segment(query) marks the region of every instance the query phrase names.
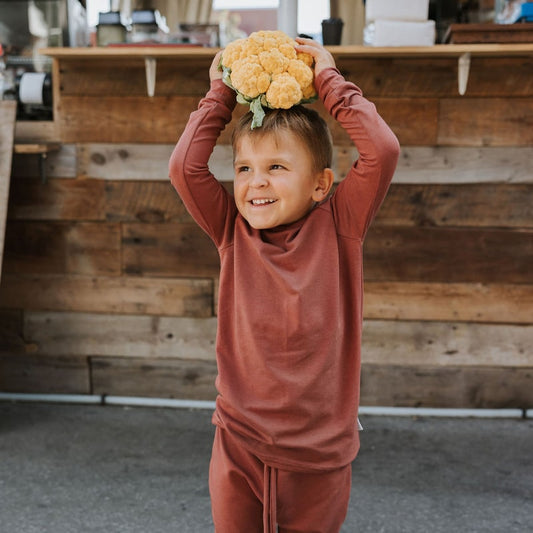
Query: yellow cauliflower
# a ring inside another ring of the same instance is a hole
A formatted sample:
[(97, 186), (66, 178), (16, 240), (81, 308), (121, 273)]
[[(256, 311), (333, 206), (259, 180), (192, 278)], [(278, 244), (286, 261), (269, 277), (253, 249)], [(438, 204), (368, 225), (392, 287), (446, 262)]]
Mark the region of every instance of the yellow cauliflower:
[(308, 54), (295, 51), (296, 42), (281, 31), (259, 31), (251, 34), (248, 38), (237, 40), (229, 44), (223, 51), (221, 61), (224, 82), (237, 92), (237, 102), (249, 105), (254, 115), (252, 128), (261, 126), (264, 115), (264, 107), (287, 109), (298, 104), (312, 101), (317, 97), (313, 81), (313, 57)]
[(252, 55), (244, 58), (236, 60), (233, 64), (232, 75), (232, 83), (234, 88), (242, 94), (246, 95), (251, 98), (255, 98), (266, 91), (270, 84), (270, 77), (261, 64), (257, 56)]
[(274, 76), (266, 93), (266, 98), (271, 107), (275, 108), (288, 109), (303, 99), (302, 89), (298, 81), (287, 72), (283, 72)]

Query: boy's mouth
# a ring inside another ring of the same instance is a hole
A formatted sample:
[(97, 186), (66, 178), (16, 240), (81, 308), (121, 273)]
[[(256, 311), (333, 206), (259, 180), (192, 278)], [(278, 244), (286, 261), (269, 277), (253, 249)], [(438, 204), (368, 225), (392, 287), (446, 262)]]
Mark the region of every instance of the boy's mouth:
[(274, 199), (270, 199), (262, 198), (260, 199), (253, 199), (251, 200), (251, 204), (254, 206), (259, 206), (271, 204), (277, 201)]

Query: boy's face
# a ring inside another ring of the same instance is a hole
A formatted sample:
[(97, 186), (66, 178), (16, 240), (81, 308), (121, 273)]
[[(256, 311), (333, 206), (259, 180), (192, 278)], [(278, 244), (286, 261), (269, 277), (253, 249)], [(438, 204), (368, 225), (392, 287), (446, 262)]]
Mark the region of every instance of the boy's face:
[(320, 201), (325, 197), (320, 188), (320, 183), (323, 172), (316, 172), (312, 166), (312, 160), (305, 145), (291, 132), (287, 131), (277, 135), (269, 134), (253, 139), (248, 135), (243, 136), (236, 145), (234, 167), (235, 172), (234, 195), (238, 210), (251, 226), (257, 229), (267, 229), (297, 221), (308, 213), (316, 202)]

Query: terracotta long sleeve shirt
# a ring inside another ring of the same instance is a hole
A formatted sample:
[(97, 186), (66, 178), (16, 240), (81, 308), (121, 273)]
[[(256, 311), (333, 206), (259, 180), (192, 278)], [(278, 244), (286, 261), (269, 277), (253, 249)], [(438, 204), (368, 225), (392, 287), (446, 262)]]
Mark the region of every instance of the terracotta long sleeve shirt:
[(234, 200), (209, 171), (208, 160), (220, 133), (230, 120), (235, 103), (235, 93), (217, 80), (192, 114), (170, 160), (170, 178), (190, 213), (216, 244), (221, 261), (216, 354), (218, 367), (216, 408), (213, 418), (214, 423), (229, 430), (267, 465), (290, 470), (319, 471), (344, 466), (353, 460), (359, 448), (357, 421), (360, 377), (363, 284), (362, 257), (363, 239), (392, 179), (399, 153), (398, 141), (371, 103), (363, 97), (359, 88), (344, 79), (336, 69), (330, 68), (319, 73), (315, 82), (318, 93), (328, 111), (345, 129), (358, 149), (359, 158), (332, 196), (314, 208), (308, 215), (294, 223), (266, 230), (253, 229), (239, 213)]

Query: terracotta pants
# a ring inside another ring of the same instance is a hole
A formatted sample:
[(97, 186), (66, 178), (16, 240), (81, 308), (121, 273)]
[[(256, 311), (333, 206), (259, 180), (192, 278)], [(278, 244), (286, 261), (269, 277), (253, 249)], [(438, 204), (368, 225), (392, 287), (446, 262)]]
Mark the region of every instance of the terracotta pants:
[(351, 484), (351, 464), (338, 470), (316, 473), (306, 473), (286, 471), (271, 467), (265, 464), (235, 441), (227, 431), (217, 427), (210, 467), (209, 485), (211, 497), (212, 509), (216, 533), (338, 533), (345, 519), (348, 506)]

